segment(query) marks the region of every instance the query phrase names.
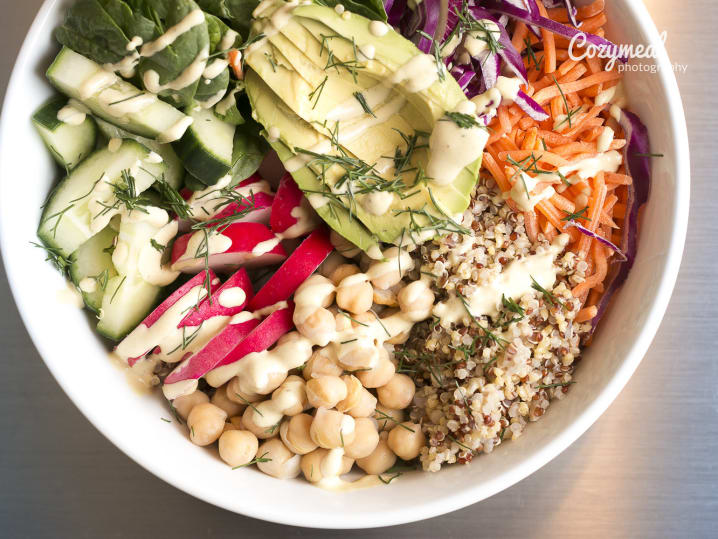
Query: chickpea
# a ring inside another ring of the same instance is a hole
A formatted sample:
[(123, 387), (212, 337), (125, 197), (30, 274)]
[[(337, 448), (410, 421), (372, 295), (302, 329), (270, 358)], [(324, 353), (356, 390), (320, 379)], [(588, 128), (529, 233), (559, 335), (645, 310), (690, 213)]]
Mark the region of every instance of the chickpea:
[(396, 461), (396, 456), (389, 447), (386, 440), (380, 438), (373, 452), (367, 456), (356, 460), (357, 465), (368, 474), (378, 475), (383, 473), (394, 465)]
[(359, 372), (355, 374), (365, 388), (377, 388), (386, 385), (391, 379), (395, 372), (395, 367), (390, 358), (389, 353), (384, 347), (379, 347), (379, 359), (376, 365), (371, 370)]
[(430, 316), (434, 301), (434, 294), (424, 281), (414, 281), (405, 287), (398, 293), (397, 298), (400, 309), (410, 320), (416, 322), (424, 320)]
[(354, 342), (343, 345), (340, 345), (340, 351), (337, 360), (338, 364), (347, 370), (352, 371), (363, 369), (373, 368), (378, 361), (379, 355), (378, 347), (373, 344), (369, 344), (361, 342)]
[(245, 429), (253, 433), (258, 439), (269, 439), (277, 434), (275, 426), (265, 427), (255, 424), (254, 417), (256, 413), (254, 407), (248, 406), (245, 410), (242, 416), (242, 424)]
[(395, 374), (386, 385), (378, 388), (377, 391), (379, 402), (385, 406), (396, 409), (403, 409), (409, 406), (415, 394), (415, 386), (413, 381), (409, 376), (402, 374)]
[(323, 276), (328, 278), (333, 281), (331, 277), (332, 273), (340, 266), (348, 264), (348, 260), (346, 258), (336, 251), (333, 251), (324, 261), (317, 270), (317, 274), (318, 273)]
[(313, 407), (317, 408), (321, 407), (328, 408), (333, 408), (341, 401), (347, 397), (347, 386), (343, 380), (337, 376), (319, 376), (319, 377), (311, 379), (306, 383), (306, 391), (309, 404)]
[(357, 273), (346, 277), (339, 283), (336, 295), (336, 302), (339, 308), (355, 314), (363, 313), (371, 309), (373, 301), (373, 288), (365, 274)]
[(217, 406), (208, 402), (199, 404), (192, 409), (187, 419), (187, 425), (190, 430), (190, 438), (193, 443), (200, 446), (206, 446), (216, 441), (222, 433), (227, 415), (225, 411)]
[(374, 420), (370, 418), (356, 418), (355, 425), (355, 437), (353, 442), (345, 447), (345, 454), (349, 457), (356, 459), (368, 457), (376, 448), (379, 442), (379, 434)]
[(338, 266), (331, 272), (326, 276), (336, 285), (334, 286), (339, 286), (340, 282), (347, 277), (353, 275), (360, 273), (359, 267), (354, 264), (349, 263), (345, 263)]
[(399, 283), (405, 273), (413, 269), (414, 265), (413, 259), (406, 251), (396, 247), (388, 248), (384, 253), (384, 260), (378, 260), (372, 261), (367, 271), (373, 286), (380, 289), (386, 290)]
[(405, 414), (403, 410), (393, 409), (386, 407), (381, 404), (378, 404), (373, 417), (377, 420), (379, 429), (381, 431), (389, 431), (396, 425), (404, 421), (405, 419)]
[(316, 449), (318, 445), (311, 439), (310, 430), (313, 419), (311, 415), (302, 413), (294, 416), (290, 419), (284, 421), (280, 427), (280, 437), (289, 450), (296, 454), (304, 455)]
[(307, 362), (302, 372), (305, 379), (308, 380), (324, 375), (340, 377), (344, 371), (336, 362), (336, 354), (333, 347), (324, 347), (315, 351)]
[[(319, 448), (301, 457), (301, 469), (303, 474), (307, 481), (315, 483), (324, 478), (321, 471), (323, 461), (329, 452), (327, 449)], [(355, 460), (345, 456), (342, 460), (342, 468), (339, 475), (343, 475), (350, 472)]]
[(242, 426), (242, 420), (241, 416), (237, 415), (239, 416), (234, 416), (229, 418), (229, 422), (233, 425), (239, 430), (244, 430)]
[(375, 304), (389, 306), (397, 306), (397, 296), (395, 292), (392, 288), (385, 290), (383, 290), (376, 288), (373, 289), (373, 301)]
[(344, 413), (350, 410), (358, 404), (361, 398), (361, 392), (363, 388), (360, 381), (354, 375), (345, 375), (340, 378), (346, 389), (345, 398), (335, 404), (336, 409), (341, 412)]
[(209, 402), (209, 397), (202, 391), (197, 390), (192, 393), (178, 397), (172, 401), (172, 405), (182, 419), (186, 421), (192, 409), (197, 405)]
[(241, 389), (239, 377), (234, 377), (227, 383), (226, 390), (226, 397), (233, 402), (244, 405), (261, 400), (262, 396), (255, 393), (247, 393)]
[(256, 464), (260, 471), (268, 475), (281, 479), (287, 479), (296, 477), (301, 472), (300, 467), (301, 457), (291, 452), (279, 438), (273, 438), (260, 445), (256, 454), (262, 460)]
[(355, 434), (354, 430), (355, 426), (354, 418), (337, 411), (324, 408), (318, 408), (313, 419), (310, 429), (310, 435), (312, 440), (319, 446), (328, 449), (336, 448), (344, 446), (353, 442)]
[(360, 393), (360, 398), (357, 404), (348, 412), (351, 416), (356, 418), (365, 417), (370, 417), (374, 413), (377, 403), (377, 398), (362, 386)]
[(311, 305), (326, 308), (334, 303), (335, 286), (333, 282), (321, 275), (317, 274), (313, 274), (299, 286), (294, 295), (294, 300), (297, 306)]
[(299, 414), (307, 408), (306, 382), (302, 377), (295, 375), (290, 375), (284, 381), (272, 394), (271, 401), (275, 410), (281, 410), (282, 415), (291, 416)]
[(352, 258), (358, 255), (362, 252), (358, 247), (333, 230), (330, 233), (330, 241), (332, 244), (340, 254), (347, 258)]
[(245, 430), (233, 430), (226, 431), (219, 437), (219, 455), (227, 464), (233, 467), (245, 465), (254, 459), (258, 449), (258, 440), (256, 436), (250, 432)]
[(222, 433), (233, 430), (240, 430), (235, 425), (230, 422), (225, 422)]
[(408, 421), (397, 425), (390, 431), (387, 442), (391, 450), (402, 459), (407, 461), (416, 458), (419, 454), (422, 447), (426, 445), (426, 439), (420, 425)]
[(224, 410), (228, 416), (233, 416), (240, 415), (244, 410), (246, 406), (233, 401), (228, 398), (228, 383), (223, 386), (217, 388), (211, 399), (212, 404)]
[(294, 317), (294, 322), (299, 333), (314, 343), (320, 346), (325, 346), (329, 343), (335, 332), (336, 326), (334, 316), (327, 308), (309, 306), (311, 307), (299, 307), (295, 310)]

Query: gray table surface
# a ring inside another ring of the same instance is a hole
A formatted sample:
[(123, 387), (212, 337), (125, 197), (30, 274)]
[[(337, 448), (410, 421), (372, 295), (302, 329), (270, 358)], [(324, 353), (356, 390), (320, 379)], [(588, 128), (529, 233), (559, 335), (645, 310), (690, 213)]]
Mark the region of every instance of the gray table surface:
[[(718, 533), (718, 317), (718, 203), (718, 151), (718, 94), (709, 81), (716, 81), (715, 23), (718, 19), (718, 3), (711, 0), (684, 1), (679, 8), (672, 0), (645, 0), (659, 28), (668, 32), (667, 46), (672, 60), (689, 67), (677, 77), (687, 114), (692, 156), (691, 216), (685, 254), (677, 285), (661, 328), (641, 366), (614, 404), (579, 441), (534, 475), (490, 499), (457, 512), (415, 524), (343, 534), (349, 536), (384, 537), (716, 537)], [(110, 444), (83, 417), (55, 383), (32, 344), (18, 316), (3, 274), (0, 278), (0, 347), (4, 373), (0, 379), (0, 537), (289, 537), (334, 537), (338, 532), (285, 527), (235, 515), (195, 499), (156, 479)], [(17, 51), (41, 0), (0, 0), (0, 88), (4, 89)]]

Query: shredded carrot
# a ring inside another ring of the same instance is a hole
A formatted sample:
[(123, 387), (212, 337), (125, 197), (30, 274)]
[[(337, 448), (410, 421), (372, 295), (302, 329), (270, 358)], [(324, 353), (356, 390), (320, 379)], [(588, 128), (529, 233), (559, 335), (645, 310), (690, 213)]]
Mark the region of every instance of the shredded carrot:
[(592, 306), (583, 308), (579, 311), (574, 319), (575, 322), (580, 323), (586, 322), (594, 318), (598, 313), (598, 308), (594, 305)]
[[(604, 71), (585, 77), (577, 81), (561, 85), (561, 89), (565, 95), (574, 93), (599, 83), (606, 82), (613, 80), (617, 80), (621, 78), (621, 74), (615, 71)], [(552, 98), (560, 95), (559, 88), (555, 85), (549, 86), (537, 92), (533, 97), (535, 101), (542, 105), (546, 103)]]
[(229, 64), (238, 80), (243, 80), (242, 58), (240, 50), (233, 49), (228, 52), (228, 56)]

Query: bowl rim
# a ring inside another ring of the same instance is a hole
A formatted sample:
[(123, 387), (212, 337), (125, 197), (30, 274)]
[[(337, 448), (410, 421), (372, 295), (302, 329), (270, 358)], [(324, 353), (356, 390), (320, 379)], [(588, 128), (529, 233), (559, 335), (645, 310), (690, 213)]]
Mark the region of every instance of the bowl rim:
[[(492, 496), (524, 479), (556, 457), (593, 425), (623, 389), (645, 355), (665, 314), (678, 274), (687, 231), (690, 190), (690, 163), (688, 138), (682, 101), (667, 52), (646, 6), (639, 0), (624, 0), (624, 6), (640, 24), (650, 43), (656, 47), (658, 71), (670, 105), (666, 115), (676, 147), (675, 177), (677, 185), (675, 207), (675, 216), (664, 266), (656, 293), (650, 305), (650, 313), (626, 356), (601, 393), (561, 431), (535, 454), (519, 463), (516, 467), (490, 481), (464, 489), (460, 492), (434, 500), (429, 499), (419, 507), (396, 508), (378, 515), (371, 523), (371, 527), (382, 527), (419, 521), (460, 509)], [(16, 291), (20, 289), (17, 276), (21, 270), (2, 256), (12, 295), (24, 325), (43, 361), (65, 393), (89, 422), (118, 448), (149, 472), (185, 493), (233, 512), (276, 523), (313, 528), (344, 529), (365, 528), (365, 520), (327, 514), (326, 520), (319, 522), (282, 508), (246, 507), (240, 511), (220, 496), (209, 494), (166, 473), (152, 469), (152, 464), (127, 441), (116, 436), (99, 421), (94, 420), (89, 410), (83, 408), (77, 395), (64, 383), (56, 362), (46, 360), (54, 354), (32, 322), (31, 308)], [(25, 38), (12, 70), (3, 105), (3, 112), (12, 103), (15, 94), (19, 92), (18, 72), (35, 67), (31, 63), (35, 46), (48, 19), (59, 0), (44, 0)], [(7, 115), (0, 115), (0, 186), (2, 182), (4, 145), (1, 141), (10, 136)], [(5, 253), (7, 231), (0, 218), (0, 252)]]

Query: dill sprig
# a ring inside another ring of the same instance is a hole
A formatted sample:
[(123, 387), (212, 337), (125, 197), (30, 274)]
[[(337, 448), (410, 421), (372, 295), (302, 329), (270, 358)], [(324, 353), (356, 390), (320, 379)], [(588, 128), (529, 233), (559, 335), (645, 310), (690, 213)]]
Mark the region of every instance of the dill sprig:
[(561, 221), (568, 221), (579, 220), (579, 219), (588, 221), (589, 220), (585, 215), (588, 210), (588, 205), (580, 210), (574, 213), (563, 210), (562, 211), (567, 214), (566, 217), (561, 218)]
[(532, 288), (537, 291), (541, 293), (545, 301), (552, 307), (553, 307), (557, 304), (564, 308), (566, 306), (551, 292), (542, 287), (534, 278), (534, 277), (530, 275), (532, 283)]
[(438, 79), (443, 82), (445, 79), (445, 70), (441, 53), (441, 47), (437, 40), (432, 36), (421, 30), (419, 30), (418, 33), (431, 42), (430, 49), (430, 53), (434, 58), (436, 65)]
[(365, 97), (362, 92), (357, 91), (353, 93), (353, 95), (360, 105), (366, 114), (370, 115), (375, 118), (377, 117), (368, 104)]
[(153, 187), (160, 196), (160, 205), (161, 207), (174, 213), (181, 219), (187, 219), (191, 217), (192, 213), (189, 205), (182, 197), (176, 189), (161, 177), (155, 177), (155, 181)]
[(545, 385), (538, 385), (539, 390), (540, 389), (548, 389), (558, 387), (563, 387), (577, 383), (574, 381), (569, 381), (567, 382), (557, 383)]
[(326, 84), (328, 80), (328, 76), (326, 76), (321, 83), (308, 95), (310, 102), (313, 100), (314, 101), (312, 109), (315, 109), (322, 94)]
[(30, 242), (32, 245), (45, 251), (46, 256), (45, 261), (49, 261), (57, 270), (64, 274), (69, 270), (70, 264), (69, 260), (63, 256), (62, 252), (59, 249), (34, 242)]
[(476, 317), (471, 313), (468, 302), (464, 296), (457, 291), (457, 295), (462, 303), (467, 313), (475, 324), (483, 333), (482, 346), (484, 346), (488, 341), (492, 341), (503, 350), (506, 346), (507, 341), (501, 337), (498, 336), (489, 330), (486, 326), (482, 325)]
[(559, 83), (554, 75), (552, 75), (553, 80), (559, 91), (561, 97), (566, 111), (566, 118), (559, 123), (557, 127), (563, 125), (567, 120), (569, 128), (572, 128), (572, 118), (576, 113), (580, 111), (582, 107), (580, 106), (575, 109), (570, 110), (566, 97)]
[(232, 466), (232, 470), (234, 470), (250, 466), (255, 464), (269, 462), (273, 459), (265, 457), (270, 452), (266, 452), (261, 455), (244, 464), (233, 467)]
[(486, 126), (479, 122), (475, 115), (458, 112), (450, 112), (446, 111), (444, 117), (439, 121), (453, 121), (458, 127), (462, 129), (481, 128), (486, 129)]
[(163, 253), (166, 248), (166, 245), (163, 245), (158, 242), (153, 238), (149, 240), (151, 245), (157, 252)]

